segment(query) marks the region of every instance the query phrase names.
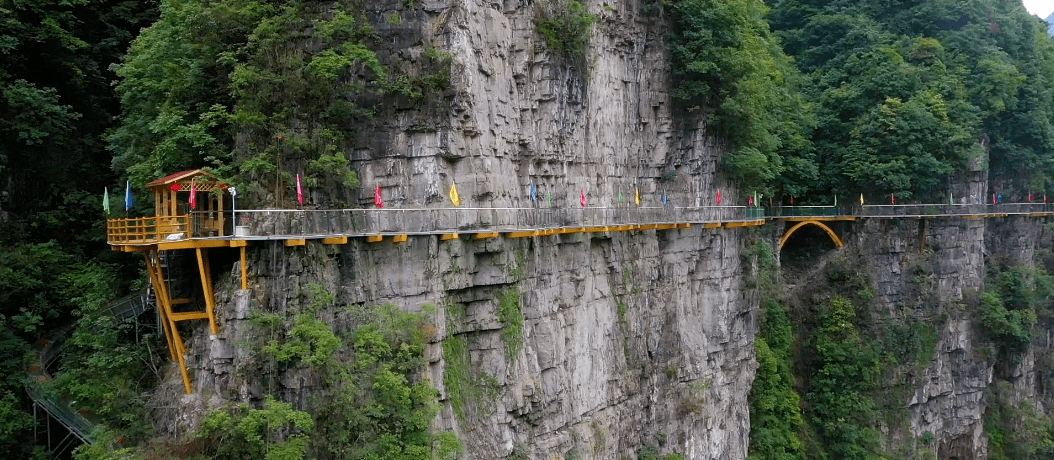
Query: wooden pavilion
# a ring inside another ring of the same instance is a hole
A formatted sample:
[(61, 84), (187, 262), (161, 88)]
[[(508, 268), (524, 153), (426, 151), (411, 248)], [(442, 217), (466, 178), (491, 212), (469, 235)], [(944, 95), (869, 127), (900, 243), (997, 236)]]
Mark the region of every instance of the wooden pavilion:
[[(226, 185), (218, 182), (206, 171), (199, 169), (175, 173), (150, 182), (146, 186), (154, 195), (155, 212), (153, 216), (109, 219), (107, 223), (107, 240), (114, 250), (126, 252), (141, 252), (144, 256), (171, 358), (178, 363), (187, 395), (193, 392), (185, 358), (186, 348), (177, 326), (180, 322), (192, 320), (208, 320), (211, 334), (220, 333), (215, 313), (215, 300), (208, 248), (241, 248), (241, 289), (247, 289), (246, 240), (231, 238), (227, 226), (229, 220), (223, 215)], [(189, 258), (186, 250), (193, 250), (192, 261), (196, 261), (197, 269), (181, 262)], [(200, 290), (185, 282), (200, 276)]]

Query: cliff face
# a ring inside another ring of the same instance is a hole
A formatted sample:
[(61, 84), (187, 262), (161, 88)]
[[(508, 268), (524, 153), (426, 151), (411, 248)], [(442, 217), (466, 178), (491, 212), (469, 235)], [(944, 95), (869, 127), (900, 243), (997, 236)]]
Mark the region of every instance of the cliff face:
[[(315, 243), (295, 248), (265, 241), (249, 246), (250, 291), (235, 291), (235, 273), (218, 282), (221, 334), (210, 337), (205, 327), (196, 328), (188, 348), (195, 395), (158, 397), (181, 402), (163, 410), (168, 432), (180, 433), (196, 427), (206, 410), (234, 401), (258, 401), (270, 392), (309, 410), (320, 384), (312, 373), (292, 369), (271, 375), (256, 365), (258, 332), (250, 318), (262, 312), (289, 315), (306, 302), (306, 286), (318, 283), (337, 296), (336, 305), (395, 305), (408, 312), (435, 305), (436, 338), (425, 351), (430, 364), (424, 374), (439, 388), (444, 407), (435, 425), (456, 432), (467, 448), (466, 458), (500, 458), (528, 453), (531, 458), (562, 458), (573, 452), (599, 458), (635, 457), (645, 446), (695, 459), (744, 459), (750, 427), (747, 399), (753, 380), (756, 295), (742, 283), (750, 264), (743, 249), (753, 240), (744, 229), (692, 229), (444, 241), (435, 236), (411, 236), (407, 243), (351, 241), (338, 247)], [(639, 185), (645, 206), (655, 206), (664, 192), (676, 206), (705, 205), (719, 188), (729, 203), (736, 203), (736, 191), (721, 183), (716, 170), (723, 146), (707, 134), (701, 121), (674, 117), (665, 38), (669, 26), (657, 10), (631, 0), (589, 4), (599, 19), (585, 60), (562, 59), (549, 53), (532, 23), (540, 10), (532, 2), (422, 1), (408, 11), (404, 2), (369, 2), (383, 60), (412, 66), (432, 47), (454, 55), (452, 88), (423, 102), (395, 101), (362, 127), (352, 157), (364, 187), (361, 204), (370, 203), (374, 185), (380, 185), (388, 208), (449, 207), (445, 192), (455, 182), (467, 207), (548, 207), (576, 207), (582, 191), (591, 206), (618, 208), (620, 191), (627, 206)], [(963, 297), (984, 287), (986, 258), (997, 255), (1031, 265), (1040, 233), (1036, 221), (1013, 219), (863, 220), (847, 225), (847, 255), (868, 273), (875, 291), (874, 309), (893, 322), (922, 317), (940, 329), (932, 360), (896, 384), (908, 413), (901, 427), (886, 427), (890, 445), (910, 443), (930, 432), (938, 458), (986, 458), (985, 392), (994, 377), (994, 357), (977, 346), (980, 332), (976, 313), (959, 307)], [(456, 415), (443, 381), (448, 369), (442, 343), (455, 338), (467, 342), (472, 374), (492, 382), (482, 398), (466, 402), (465, 417)], [(499, 313), (502, 296), (516, 297), (524, 320), (521, 347), (510, 357)], [(1042, 383), (1029, 357), (1011, 373), (1023, 397), (1036, 394)], [(354, 327), (355, 319), (343, 308), (332, 308), (319, 314), (339, 332)], [(532, 203), (527, 188), (533, 183), (541, 200)], [(983, 181), (969, 184), (983, 195)]]
[[(221, 334), (211, 338), (203, 328), (196, 331), (189, 347), (196, 394), (184, 398), (169, 428), (176, 432), (192, 428), (205, 410), (230, 401), (257, 400), (270, 391), (307, 409), (318, 384), (309, 373), (287, 371), (266, 379), (252, 363), (254, 330), (250, 317), (259, 312), (285, 312), (303, 303), (305, 286), (316, 282), (337, 295), (337, 305), (394, 305), (413, 312), (428, 304), (438, 306), (436, 341), (428, 347), (428, 376), (447, 402), (443, 340), (465, 338), (474, 375), (495, 381), (493, 394), (467, 404), (463, 420), (446, 404), (436, 425), (456, 432), (467, 448), (466, 458), (499, 458), (528, 449), (532, 458), (562, 457), (571, 452), (602, 458), (635, 457), (645, 446), (694, 458), (745, 459), (749, 432), (747, 397), (754, 372), (754, 300), (742, 285), (743, 230), (678, 230), (580, 234), (518, 239), (440, 241), (437, 236), (412, 236), (406, 244), (351, 242), (345, 246), (257, 244), (250, 247), (250, 293), (220, 289)], [(552, 207), (576, 207), (583, 190), (591, 206), (618, 207), (620, 191), (627, 207), (638, 185), (645, 206), (657, 206), (664, 191), (674, 205), (693, 205), (714, 194), (720, 146), (704, 134), (701, 123), (672, 119), (664, 18), (640, 13), (641, 5), (632, 0), (588, 7), (600, 17), (588, 56), (577, 62), (550, 55), (535, 33), (536, 6), (528, 2), (426, 1), (408, 12), (402, 2), (375, 2), (367, 7), (377, 19), (402, 14), (402, 21), (376, 21), (382, 59), (411, 62), (432, 46), (454, 54), (453, 89), (421, 105), (394, 104), (367, 126), (353, 157), (365, 189), (380, 184), (388, 207), (450, 206), (445, 191), (456, 182), (466, 207), (532, 207), (527, 186), (534, 183), (540, 196), (552, 195)], [(515, 294), (524, 318), (523, 348), (510, 357), (501, 335), (499, 296)], [(343, 310), (328, 310), (320, 314), (340, 332), (354, 323)], [(726, 199), (734, 200), (734, 190), (724, 190)]]

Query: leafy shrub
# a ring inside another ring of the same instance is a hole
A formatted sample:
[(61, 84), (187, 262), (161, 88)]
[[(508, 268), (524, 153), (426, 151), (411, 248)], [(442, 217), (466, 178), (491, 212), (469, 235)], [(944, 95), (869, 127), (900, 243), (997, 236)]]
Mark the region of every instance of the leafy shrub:
[(553, 2), (546, 2), (538, 4), (536, 11), (535, 24), (539, 33), (544, 39), (548, 48), (557, 56), (568, 57), (580, 60), (584, 59), (589, 43), (590, 35), (593, 26), (597, 20), (597, 16), (589, 13), (585, 5), (576, 0), (557, 0)]

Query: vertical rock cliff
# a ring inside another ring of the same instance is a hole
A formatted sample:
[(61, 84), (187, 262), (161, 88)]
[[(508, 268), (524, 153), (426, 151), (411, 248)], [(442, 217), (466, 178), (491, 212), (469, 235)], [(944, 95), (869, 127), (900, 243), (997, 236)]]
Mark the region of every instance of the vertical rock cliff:
[[(307, 410), (320, 382), (309, 372), (290, 370), (268, 376), (255, 360), (253, 316), (266, 312), (290, 316), (305, 303), (305, 285), (320, 284), (337, 296), (336, 305), (395, 305), (408, 312), (435, 305), (436, 338), (426, 351), (430, 363), (426, 375), (440, 390), (445, 405), (436, 426), (456, 432), (466, 447), (466, 458), (634, 457), (644, 449), (683, 454), (686, 458), (745, 459), (749, 432), (747, 397), (754, 375), (753, 318), (756, 300), (742, 284), (744, 230), (692, 228), (676, 230), (579, 234), (529, 238), (441, 241), (437, 236), (411, 236), (406, 244), (353, 242), (343, 246), (308, 245), (297, 249), (263, 241), (250, 247), (250, 292), (232, 292), (233, 279), (220, 291), (221, 333), (211, 338), (205, 329), (196, 330), (190, 345), (195, 391), (170, 418), (174, 433), (194, 427), (204, 410), (232, 401), (258, 400), (271, 391)], [(447, 207), (446, 190), (455, 182), (467, 207), (535, 207), (549, 204), (529, 200), (530, 183), (557, 208), (576, 207), (583, 192), (590, 207), (628, 207), (638, 186), (645, 206), (658, 206), (663, 192), (674, 206), (706, 204), (720, 183), (716, 171), (722, 147), (700, 121), (673, 116), (664, 18), (637, 1), (590, 3), (587, 8), (599, 18), (585, 59), (567, 59), (549, 52), (533, 23), (540, 6), (530, 2), (468, 1), (424, 1), (410, 9), (404, 2), (375, 2), (367, 6), (376, 26), (383, 60), (411, 65), (431, 47), (454, 55), (452, 89), (419, 105), (396, 101), (363, 127), (353, 158), (366, 190), (380, 184), (388, 208)], [(479, 398), (452, 404), (444, 341), (466, 342), (473, 384), (480, 382)], [(503, 337), (502, 302), (516, 302), (523, 319), (522, 337)], [(319, 313), (340, 332), (356, 324), (346, 310), (332, 309)], [(725, 189), (725, 200), (735, 201), (735, 191)]]

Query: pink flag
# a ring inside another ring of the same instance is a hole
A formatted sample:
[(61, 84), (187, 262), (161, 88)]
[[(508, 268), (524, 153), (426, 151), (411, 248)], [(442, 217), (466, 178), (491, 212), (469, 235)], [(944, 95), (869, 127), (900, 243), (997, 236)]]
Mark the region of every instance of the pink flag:
[(300, 206), (304, 204), (303, 192), (301, 185), (301, 181), (298, 173), (296, 176), (296, 180), (297, 200)]
[(996, 200), (996, 196), (994, 193), (992, 196), (992, 203), (993, 205), (997, 203)]
[(891, 193), (891, 204), (894, 205), (895, 205), (895, 194)]
[(191, 209), (196, 209), (196, 185), (192, 180), (192, 184), (190, 192), (189, 203)]
[(587, 205), (587, 199), (585, 194), (584, 189), (581, 191), (581, 195), (580, 202), (582, 207), (586, 207)]
[(1032, 202), (1033, 200), (1033, 195), (1031, 191), (1029, 193), (1029, 202)]
[(379, 208), (383, 208), (384, 206), (381, 194), (381, 189), (379, 185), (377, 185), (375, 189), (374, 200), (375, 205)]
[(719, 206), (721, 203), (721, 195), (720, 190), (717, 190), (716, 195), (716, 202)]

